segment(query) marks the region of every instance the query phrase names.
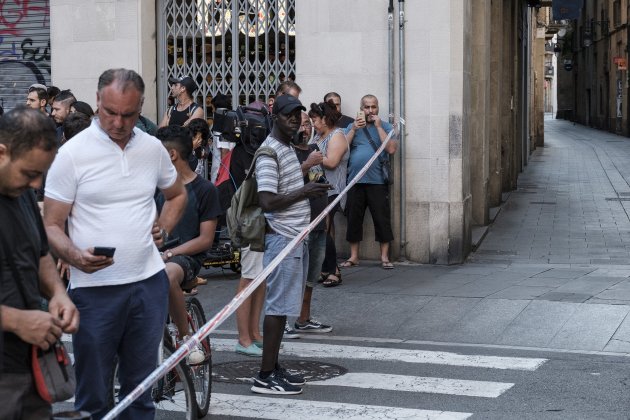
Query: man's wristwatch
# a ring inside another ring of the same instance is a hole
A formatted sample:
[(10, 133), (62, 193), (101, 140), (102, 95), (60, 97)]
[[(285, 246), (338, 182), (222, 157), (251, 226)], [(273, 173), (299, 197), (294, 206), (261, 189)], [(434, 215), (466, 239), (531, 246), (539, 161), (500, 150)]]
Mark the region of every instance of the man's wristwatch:
[(168, 250), (164, 252), (164, 256), (165, 255), (167, 259), (171, 259), (174, 255), (172, 251), (170, 250)]

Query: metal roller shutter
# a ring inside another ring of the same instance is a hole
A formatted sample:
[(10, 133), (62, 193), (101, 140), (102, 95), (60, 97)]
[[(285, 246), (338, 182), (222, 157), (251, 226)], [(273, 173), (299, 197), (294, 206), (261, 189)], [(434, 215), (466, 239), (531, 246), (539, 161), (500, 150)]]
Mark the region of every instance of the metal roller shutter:
[(28, 88), (32, 83), (39, 83), (49, 86), (51, 81), (50, 66), (50, 13), (48, 0), (31, 0), (29, 1), (0, 1), (0, 103), (6, 111), (11, 109), (20, 104), (25, 104)]

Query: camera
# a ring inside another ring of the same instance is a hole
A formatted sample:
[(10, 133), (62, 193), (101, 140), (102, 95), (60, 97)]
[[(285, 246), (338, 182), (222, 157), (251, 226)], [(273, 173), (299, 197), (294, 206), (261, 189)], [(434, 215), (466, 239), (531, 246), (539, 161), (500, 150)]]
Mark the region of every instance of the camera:
[(219, 108), (214, 112), (212, 131), (219, 133), (226, 142), (242, 143), (248, 153), (253, 155), (271, 131), (272, 123), (269, 112), (265, 107), (260, 108), (252, 108), (243, 106), (239, 106), (236, 110), (231, 110), (224, 108)]

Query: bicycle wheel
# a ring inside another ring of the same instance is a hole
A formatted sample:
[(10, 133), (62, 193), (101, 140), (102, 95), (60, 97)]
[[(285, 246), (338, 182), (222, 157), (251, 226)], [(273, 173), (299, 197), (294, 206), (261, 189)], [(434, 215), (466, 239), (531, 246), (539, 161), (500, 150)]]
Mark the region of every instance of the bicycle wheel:
[[(209, 337), (207, 337), (201, 342), (206, 358), (203, 363), (189, 366), (196, 401), (198, 418), (201, 418), (207, 415), (211, 398), (212, 376), (212, 357)], [(205, 324), (206, 320), (204, 311), (199, 301), (195, 298), (189, 298), (186, 303), (186, 307), (191, 330), (195, 333)]]
[[(197, 407), (195, 398), (193, 398), (193, 386), (188, 368), (184, 362), (180, 362), (175, 368), (168, 371), (166, 375), (158, 380), (153, 386), (151, 392), (151, 396), (157, 410), (162, 411), (186, 412), (186, 420), (193, 420), (197, 418)], [(112, 371), (109, 400), (110, 408), (119, 402), (120, 385), (118, 381), (118, 361), (117, 358)], [(173, 347), (167, 339), (161, 343), (161, 354), (158, 361), (160, 364), (173, 353)]]
[[(172, 369), (163, 377), (159, 379), (153, 387), (152, 392), (153, 400), (158, 410), (184, 412), (186, 413), (186, 420), (191, 420), (195, 419), (198, 410), (194, 393), (194, 386), (191, 377), (191, 373), (184, 359)], [(162, 358), (160, 364), (169, 357), (175, 351), (169, 340), (165, 340), (162, 349)]]

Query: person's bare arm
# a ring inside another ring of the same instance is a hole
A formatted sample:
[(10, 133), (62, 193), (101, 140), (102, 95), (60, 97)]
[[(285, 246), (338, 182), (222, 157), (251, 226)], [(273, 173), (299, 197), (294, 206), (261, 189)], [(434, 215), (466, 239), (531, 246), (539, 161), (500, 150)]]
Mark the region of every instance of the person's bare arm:
[(79, 322), (79, 314), (75, 306), (67, 295), (65, 287), (59, 276), (54, 262), (50, 254), (48, 254), (40, 258), (39, 274), (40, 286), (41, 292), (50, 299), (49, 306), (49, 313), (56, 319), (60, 321), (59, 325), (64, 332), (69, 333), (73, 333), (78, 330)]
[(200, 223), (200, 232), (199, 236), (188, 241), (169, 250), (174, 254), (172, 255), (185, 255), (192, 256), (210, 249), (214, 240), (217, 223), (217, 219), (213, 219)]
[[(65, 223), (72, 208), (72, 204), (65, 203), (45, 196), (44, 203), (44, 224), (50, 245), (54, 254), (80, 270), (87, 273), (92, 273), (105, 268), (113, 264), (113, 258), (93, 255), (93, 248), (90, 248), (82, 250), (75, 246), (65, 232)], [(99, 239), (95, 237), (95, 242)]]
[[(382, 122), (379, 116), (373, 116), (373, 120), (379, 136), (381, 142), (385, 141), (389, 133), (382, 127)], [(386, 146), (384, 150), (390, 154), (394, 154), (397, 150), (398, 144), (396, 140), (396, 134), (394, 133), (392, 137)]]
[[(187, 201), (187, 195), (185, 187), (180, 178), (178, 177), (174, 184), (167, 188), (161, 190), (164, 196), (165, 200), (162, 210), (157, 221), (157, 226), (170, 234), (179, 221), (185, 209)], [(156, 244), (159, 246), (162, 244)]]
[(186, 126), (190, 123), (190, 121), (194, 119), (199, 118), (203, 119), (204, 117), (204, 113), (203, 108), (199, 107), (197, 107), (188, 120), (185, 121), (183, 125)]
[(170, 118), (167, 110), (164, 115), (161, 121), (158, 126), (158, 128), (166, 127), (169, 123)]
[(323, 166), (327, 169), (334, 169), (338, 166), (347, 150), (348, 144), (344, 135), (341, 131), (339, 131), (333, 135), (328, 144), (327, 155), (323, 160)]
[(62, 333), (61, 321), (55, 318), (51, 313), (39, 310), (27, 310), (14, 308), (4, 305), (0, 305), (0, 314), (2, 331), (14, 333), (24, 341), (30, 344), (34, 344), (45, 350), (55, 343)]
[(306, 175), (311, 168), (322, 163), (323, 161), (323, 156), (320, 150), (313, 150), (309, 155), (305, 161), (301, 165), (301, 170), (303, 175)]

